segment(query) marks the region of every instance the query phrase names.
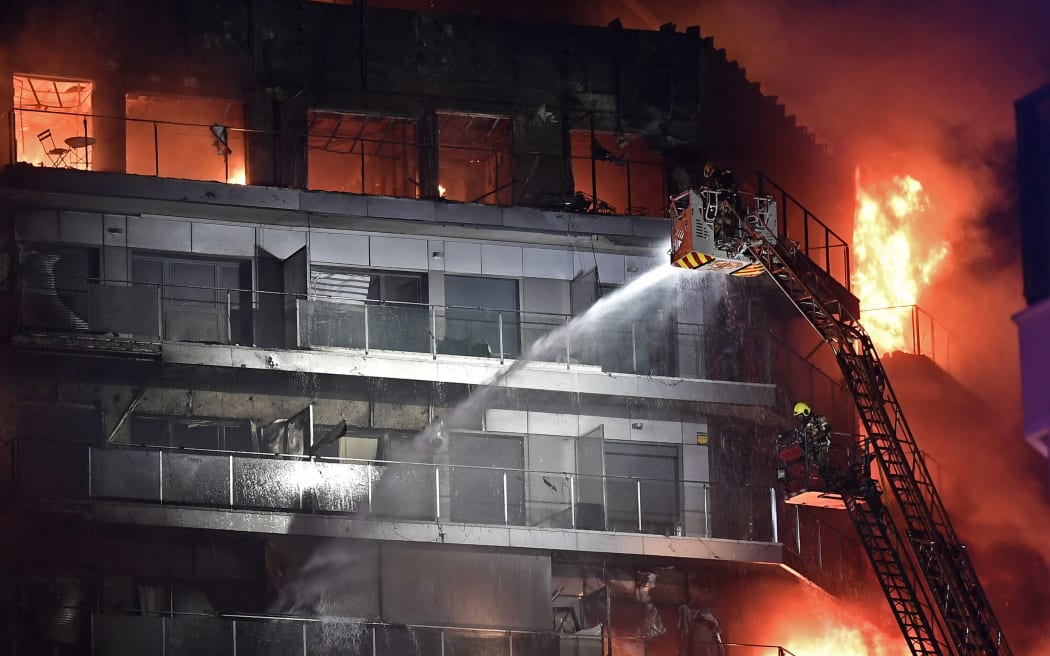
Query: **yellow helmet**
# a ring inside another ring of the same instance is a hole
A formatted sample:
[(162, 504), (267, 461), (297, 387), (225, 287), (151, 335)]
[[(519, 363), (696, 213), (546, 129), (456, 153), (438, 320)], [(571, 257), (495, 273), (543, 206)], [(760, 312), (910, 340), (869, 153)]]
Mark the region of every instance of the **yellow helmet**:
[(794, 406), (793, 413), (795, 417), (809, 417), (812, 413), (810, 406), (803, 402), (797, 402)]
[(714, 174), (716, 170), (716, 166), (714, 162), (707, 162), (704, 167), (703, 171), (704, 177), (710, 177)]

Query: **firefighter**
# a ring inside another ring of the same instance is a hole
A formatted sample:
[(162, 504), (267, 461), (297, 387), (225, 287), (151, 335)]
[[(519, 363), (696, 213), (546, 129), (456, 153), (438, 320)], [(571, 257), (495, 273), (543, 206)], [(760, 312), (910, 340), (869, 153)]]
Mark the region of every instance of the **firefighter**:
[(726, 656), (718, 622), (710, 608), (710, 591), (705, 591), (698, 581), (690, 581), (688, 585), (689, 602), (678, 607), (679, 656)]
[(793, 411), (794, 416), (800, 420), (799, 430), (810, 469), (815, 470), (826, 483), (828, 482), (829, 451), (831, 442), (829, 424), (825, 417), (813, 413), (809, 405), (803, 402), (796, 402)]
[(707, 181), (706, 185), (717, 190), (735, 193), (737, 189), (736, 181), (730, 169), (718, 167), (714, 162), (707, 162), (704, 167), (703, 173)]
[(719, 209), (714, 226), (716, 244), (720, 244), (728, 248), (738, 234), (738, 216), (741, 210), (740, 199), (735, 178), (730, 170), (719, 167), (713, 162), (706, 162), (703, 171), (707, 186), (717, 192), (719, 203)]

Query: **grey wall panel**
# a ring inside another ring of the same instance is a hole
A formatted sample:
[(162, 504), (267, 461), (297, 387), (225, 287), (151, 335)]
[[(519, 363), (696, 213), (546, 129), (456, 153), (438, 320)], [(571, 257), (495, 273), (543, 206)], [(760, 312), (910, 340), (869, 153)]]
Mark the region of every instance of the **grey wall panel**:
[[(445, 268), (445, 258), (444, 253), (445, 245), (443, 241), (439, 240), (428, 240), (428, 257), (429, 255), (428, 268), (432, 271), (443, 271)], [(435, 254), (440, 254), (436, 258)]]
[(123, 215), (105, 214), (103, 218), (104, 233), (103, 237), (105, 245), (122, 246), (127, 245), (127, 217)]
[(451, 273), (479, 274), (482, 272), (481, 245), (476, 243), (456, 242), (445, 241), (445, 271)]
[(481, 248), (482, 268), (482, 274), (489, 275), (517, 277), (522, 276), (522, 249), (518, 247), (483, 244)]
[(141, 217), (128, 217), (127, 243), (129, 247), (160, 250), (190, 252), (192, 243), (191, 234), (191, 225), (189, 221), (174, 219), (166, 219), (143, 216)]
[(626, 279), (631, 280), (658, 266), (669, 264), (669, 257), (662, 253), (652, 256), (626, 256)]
[(710, 481), (710, 473), (708, 451), (708, 446), (692, 445), (683, 445), (683, 474), (684, 480), (697, 481)]
[(523, 248), (523, 275), (529, 277), (569, 280), (573, 279), (573, 256), (572, 251), (565, 250), (530, 248)]
[(426, 239), (371, 236), (370, 241), (370, 265), (374, 267), (415, 270), (427, 270), (430, 256)]
[(207, 254), (250, 257), (255, 255), (255, 229), (251, 227), (193, 222), (191, 228), (192, 252)]
[(123, 281), (128, 279), (128, 268), (127, 249), (120, 246), (107, 246), (103, 246), (102, 273), (103, 278), (110, 281)]
[(574, 258), (574, 272), (577, 274), (597, 267), (600, 282), (604, 284), (623, 284), (625, 280), (626, 265), (625, 256), (621, 255), (587, 251), (576, 251)]
[(584, 434), (599, 426), (603, 426), (603, 434), (606, 439), (613, 440), (631, 440), (631, 419), (624, 417), (612, 417), (604, 416), (584, 415), (579, 417), (580, 425), (580, 433)]
[(451, 625), (541, 631), (549, 630), (552, 621), (550, 599), (550, 561), (548, 556), (509, 552), (492, 549), (404, 543), (390, 543), (382, 545), (381, 582), (384, 620), (414, 624)]
[(282, 230), (267, 228), (261, 228), (258, 232), (259, 247), (282, 261), (286, 259), (306, 245), (308, 233), (304, 231)]
[(445, 294), (444, 273), (440, 271), (431, 271), (428, 277), (428, 294), (429, 303), (433, 305), (445, 305)]
[(489, 431), (503, 432), (528, 433), (528, 425), (527, 412), (522, 410), (489, 409), (485, 411), (485, 429)]
[(570, 314), (569, 281), (565, 280), (555, 280), (535, 278), (524, 278), (522, 282), (522, 311), (527, 312), (532, 312), (558, 314)]
[(50, 209), (32, 209), (24, 208), (18, 210), (15, 219), (16, 233), (19, 240), (26, 241), (59, 241), (59, 230), (58, 211)]
[(650, 419), (641, 419), (630, 422), (631, 433), (629, 438), (633, 441), (654, 442), (677, 444), (681, 443), (682, 428), (680, 422), (654, 420)]
[(312, 231), (310, 235), (310, 261), (319, 262), (365, 266), (369, 266), (369, 236), (330, 232)]
[(103, 243), (103, 225), (102, 214), (92, 213), (61, 211), (59, 217), (59, 234), (62, 242), (69, 243), (99, 245)]
[(698, 434), (704, 436), (708, 435), (708, 426), (706, 422), (682, 422), (682, 444), (693, 445), (697, 444)]
[(559, 414), (528, 411), (528, 432), (533, 433), (538, 433), (554, 435), (576, 436), (580, 434), (579, 416), (571, 414)]

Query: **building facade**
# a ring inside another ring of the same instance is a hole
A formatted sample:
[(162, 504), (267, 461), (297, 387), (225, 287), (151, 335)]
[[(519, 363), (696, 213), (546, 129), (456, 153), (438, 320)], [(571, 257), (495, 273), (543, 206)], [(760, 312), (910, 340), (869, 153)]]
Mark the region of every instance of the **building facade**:
[(1046, 116), (1046, 109), (1050, 100), (1050, 89), (1044, 87), (1017, 101), (1015, 107), (1017, 123), (1019, 195), (1022, 233), (1021, 243), (1025, 298), (1028, 307), (1013, 317), (1018, 327), (1021, 361), (1024, 438), (1046, 458), (1048, 451), (1047, 437), (1050, 432), (1050, 405), (1047, 400), (1046, 390), (1050, 384), (1045, 370), (1050, 358), (1044, 339), (1050, 330), (1050, 276), (1043, 253), (1050, 237), (1048, 230), (1050, 211), (1046, 180), (1050, 164), (1046, 149), (1050, 141), (1050, 128)]
[(850, 397), (806, 355), (815, 339), (768, 281), (669, 272), (668, 195), (700, 182), (704, 161), (722, 161), (740, 171), (742, 188), (777, 196), (788, 235), (845, 284), (849, 249), (799, 201), (834, 215), (849, 180), (813, 139), (694, 30), (647, 32), (552, 25), (327, 4), (259, 1), (230, 6), (201, 3), (25, 3), (1, 78), (6, 164), (0, 180), (6, 236), (10, 415), (4, 471), (10, 481), (4, 623), (12, 653), (370, 653), (673, 653), (683, 639), (680, 609), (715, 608), (730, 643), (754, 643), (740, 598), (749, 580), (807, 577), (838, 591), (857, 581), (861, 556), (836, 518), (783, 505), (776, 496), (772, 438), (790, 425), (790, 405), (802, 397), (843, 426), (851, 425)]

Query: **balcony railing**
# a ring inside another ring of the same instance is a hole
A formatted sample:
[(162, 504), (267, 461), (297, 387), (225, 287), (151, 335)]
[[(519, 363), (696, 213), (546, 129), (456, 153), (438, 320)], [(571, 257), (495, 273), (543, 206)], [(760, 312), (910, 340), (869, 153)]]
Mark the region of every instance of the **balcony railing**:
[[(134, 611), (100, 610), (84, 606), (66, 606), (58, 609), (68, 622), (86, 621), (87, 629), (83, 634), (72, 632), (68, 626), (63, 627), (69, 646), (80, 645), (83, 649), (76, 652), (98, 655), (130, 652), (174, 656), (220, 653), (272, 656), (291, 654), (336, 654), (380, 656), (440, 656), (446, 654), (498, 656), (602, 656), (610, 638), (603, 632), (595, 635), (548, 632), (399, 624), (329, 617), (315, 618), (273, 615), (218, 614), (169, 611)], [(782, 646), (728, 642), (723, 644), (724, 656), (796, 656)], [(613, 636), (611, 649), (616, 653), (648, 654), (647, 643), (642, 639)], [(22, 652), (19, 631), (10, 637), (16, 653)], [(22, 612), (33, 612), (34, 608), (25, 605)]]
[[(449, 197), (462, 202), (509, 205), (516, 196), (516, 188), (529, 182), (514, 176), (510, 148), (492, 148), (482, 144), (423, 143), (417, 132), (415, 139), (399, 136), (367, 137), (355, 131), (352, 136), (318, 128), (301, 132), (281, 132), (250, 129), (234, 126), (31, 109), (11, 109), (2, 119), (11, 138), (5, 164), (26, 163), (38, 166), (241, 184), (249, 183), (406, 198)], [(421, 159), (435, 159), (433, 189), (422, 189), (419, 168)], [(53, 126), (54, 144), (40, 142), (36, 127)], [(516, 159), (526, 158), (523, 170), (535, 169), (541, 156), (517, 154)], [(314, 159), (316, 174), (310, 177), (309, 160)]]
[[(164, 505), (336, 515), (354, 514), (379, 519), (623, 532), (777, 542), (777, 503), (772, 488), (715, 486), (701, 482), (441, 464), (372, 461), (175, 448), (93, 444), (25, 439), (15, 440), (16, 497), (29, 501), (124, 501)], [(722, 510), (711, 505), (713, 495)]]
[(797, 243), (801, 251), (818, 266), (840, 283), (846, 290), (850, 290), (850, 256), (848, 243), (783, 188), (763, 173), (758, 173), (757, 193), (772, 196), (777, 203), (778, 234)]
[(952, 343), (954, 335), (947, 327), (918, 305), (904, 305), (889, 307), (862, 309), (862, 321), (866, 324), (872, 321), (871, 332), (877, 336), (887, 329), (896, 329), (900, 331), (899, 349), (909, 354), (926, 356), (945, 370), (954, 373), (953, 366), (958, 368), (959, 362), (953, 363)]
[[(74, 279), (39, 276), (21, 281), (18, 326), (25, 330), (125, 335), (155, 340), (228, 344), (274, 348), (347, 348), (365, 351), (400, 351), (431, 356), (471, 356), (495, 360), (501, 364), (522, 357), (532, 346), (574, 319), (571, 315), (424, 304), (382, 302), (314, 295), (309, 296), (252, 290), (92, 279)], [(730, 333), (723, 327), (696, 324), (612, 317), (576, 336), (551, 341), (551, 346), (532, 351), (528, 357), (574, 370), (598, 370), (606, 372), (771, 384), (778, 359), (797, 359), (765, 330), (749, 327), (742, 334)], [(269, 334), (275, 326), (288, 326), (291, 333), (275, 342)]]

